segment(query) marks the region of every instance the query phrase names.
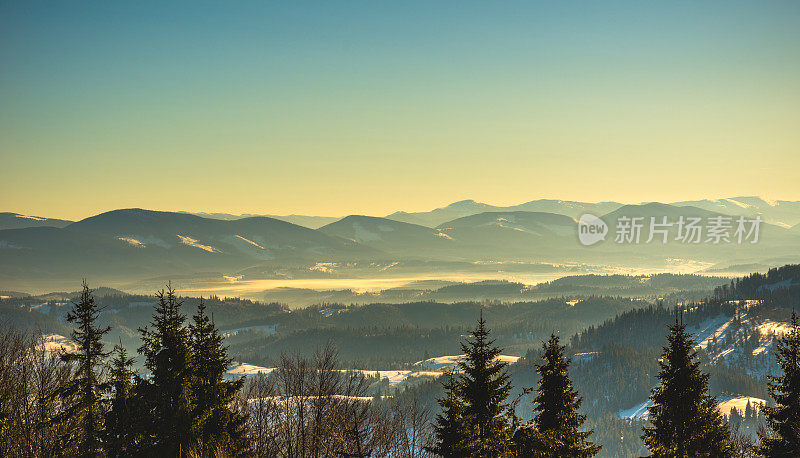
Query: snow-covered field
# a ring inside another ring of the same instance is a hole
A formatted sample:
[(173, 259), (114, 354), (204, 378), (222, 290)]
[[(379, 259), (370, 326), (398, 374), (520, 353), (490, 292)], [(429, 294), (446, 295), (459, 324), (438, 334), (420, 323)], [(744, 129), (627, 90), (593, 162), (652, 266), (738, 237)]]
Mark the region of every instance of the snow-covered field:
[[(390, 386), (395, 386), (425, 379), (434, 379), (444, 374), (442, 372), (407, 370), (376, 371), (363, 369), (345, 370), (343, 368), (342, 373), (353, 372), (361, 373), (366, 377), (375, 377), (382, 381), (387, 380)], [(235, 379), (244, 376), (253, 376), (260, 373), (266, 375), (271, 374), (275, 369), (244, 363), (234, 362), (224, 376), (227, 379)]]
[(752, 407), (761, 406), (767, 402), (763, 399), (754, 397), (740, 396), (733, 396), (729, 397), (722, 397), (717, 399), (718, 404), (718, 408), (724, 415), (728, 416), (733, 408), (735, 408), (741, 412), (739, 413), (744, 413), (748, 402), (750, 403)]
[(243, 363), (234, 362), (226, 373), (225, 376), (226, 379), (234, 379), (243, 376), (253, 376), (260, 373), (266, 375), (268, 375), (276, 369), (274, 368), (269, 368)]
[[(395, 386), (404, 383), (410, 382), (414, 379), (433, 378), (437, 378), (443, 374), (442, 372), (426, 371), (399, 370), (381, 371), (358, 370), (353, 371), (361, 373), (366, 377), (376, 377), (381, 381), (385, 379), (389, 382), (390, 386)], [(351, 372), (347, 370), (342, 370), (342, 372)]]
[[(451, 370), (456, 368), (459, 362), (463, 361), (466, 355), (449, 355), (447, 356), (443, 356), (431, 358), (414, 363), (414, 365), (433, 370), (442, 371)], [(515, 363), (521, 358), (516, 356), (500, 355), (494, 359), (497, 361), (502, 361), (511, 364)]]
[(78, 348), (77, 344), (67, 337), (62, 336), (58, 334), (47, 334), (42, 336), (42, 341), (38, 348), (50, 353), (59, 351), (63, 348), (66, 352), (71, 353), (76, 352)]
[(769, 335), (779, 337), (781, 337), (785, 334), (791, 331), (791, 327), (789, 323), (779, 322), (770, 320), (766, 320), (756, 327), (762, 335)]
[[(741, 412), (744, 412), (748, 401), (754, 407), (765, 404), (765, 400), (756, 397), (738, 396), (719, 397), (717, 400), (719, 410), (723, 415), (728, 416), (734, 407)], [(621, 419), (632, 420), (646, 420), (649, 415), (648, 408), (654, 404), (650, 400), (636, 405), (631, 408), (619, 411), (618, 415)]]
[(621, 419), (630, 420), (645, 420), (649, 417), (649, 413), (647, 409), (653, 405), (652, 401), (649, 400), (625, 410), (621, 410), (618, 414)]

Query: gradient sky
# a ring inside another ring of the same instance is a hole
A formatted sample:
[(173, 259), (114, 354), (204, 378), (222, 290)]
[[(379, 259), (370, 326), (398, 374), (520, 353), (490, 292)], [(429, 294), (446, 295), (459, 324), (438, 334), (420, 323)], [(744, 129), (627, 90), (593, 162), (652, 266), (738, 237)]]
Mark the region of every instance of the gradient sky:
[(665, 201), (747, 195), (800, 201), (800, 2), (447, 2), (199, 2), (50, 2), (4, 1), (0, 5), (0, 210), (76, 219), (113, 208), (132, 207), (172, 210), (339, 215), (355, 213), (383, 215), (396, 210), (420, 211), (468, 198), (495, 204), (513, 204), (540, 198), (583, 200)]

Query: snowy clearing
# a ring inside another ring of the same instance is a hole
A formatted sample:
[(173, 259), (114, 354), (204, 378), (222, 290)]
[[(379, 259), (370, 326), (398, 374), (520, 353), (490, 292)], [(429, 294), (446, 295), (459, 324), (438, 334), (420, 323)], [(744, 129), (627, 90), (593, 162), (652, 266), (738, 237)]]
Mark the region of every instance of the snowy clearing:
[[(448, 355), (444, 356), (436, 357), (414, 363), (414, 365), (429, 369), (442, 371), (446, 370), (455, 369), (459, 362), (463, 361), (466, 355)], [(495, 358), (495, 361), (500, 361), (512, 364), (517, 362), (521, 357), (505, 355), (500, 355)]]

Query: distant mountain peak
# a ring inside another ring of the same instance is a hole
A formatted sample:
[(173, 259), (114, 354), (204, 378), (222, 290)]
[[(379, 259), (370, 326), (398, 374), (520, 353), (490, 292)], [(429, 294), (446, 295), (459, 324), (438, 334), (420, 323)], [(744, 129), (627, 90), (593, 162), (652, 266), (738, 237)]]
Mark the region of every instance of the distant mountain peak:
[(477, 206), (484, 207), (488, 207), (489, 205), (482, 203), (477, 202), (471, 199), (467, 199), (465, 200), (457, 201), (447, 205), (448, 208), (452, 208), (473, 207)]
[(71, 221), (17, 213), (9, 212), (0, 212), (0, 230), (5, 229), (14, 229), (30, 227), (42, 227), (46, 226), (57, 227), (63, 227), (71, 223)]

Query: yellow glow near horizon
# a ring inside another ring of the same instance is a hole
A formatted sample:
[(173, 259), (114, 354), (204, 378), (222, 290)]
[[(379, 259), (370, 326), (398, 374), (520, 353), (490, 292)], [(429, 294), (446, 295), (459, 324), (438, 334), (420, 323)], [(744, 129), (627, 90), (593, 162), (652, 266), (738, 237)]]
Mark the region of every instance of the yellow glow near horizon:
[[(287, 6), (261, 5), (250, 11), (162, 11), (150, 26), (148, 7), (120, 6), (90, 14), (62, 5), (31, 11), (7, 5), (0, 15), (7, 37), (0, 45), (0, 58), (7, 64), (0, 74), (0, 153), (4, 170), (0, 186), (0, 210), (71, 219), (125, 207), (206, 212), (331, 215), (362, 214), (383, 215), (396, 211), (425, 211), (465, 198), (503, 206), (543, 198), (587, 201), (664, 202), (749, 195), (800, 201), (800, 103), (798, 5), (698, 5), (689, 12), (678, 7), (632, 4), (624, 8), (589, 4), (583, 9), (539, 3), (502, 8), (466, 6), (454, 11), (440, 5), (419, 18), (417, 3), (390, 12), (366, 8), (336, 12), (341, 23), (331, 22), (331, 4), (298, 13)], [(103, 28), (106, 20), (116, 20), (113, 32)]]

